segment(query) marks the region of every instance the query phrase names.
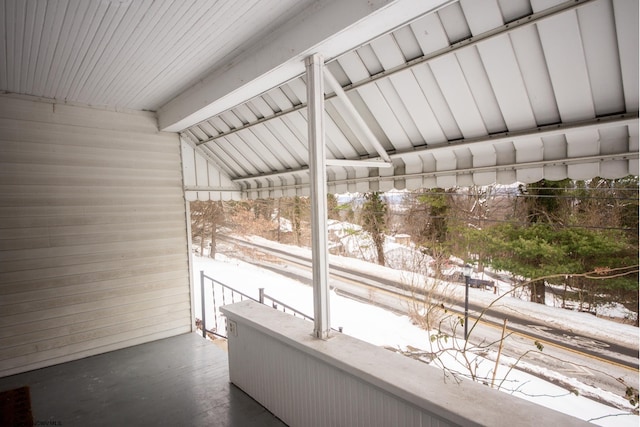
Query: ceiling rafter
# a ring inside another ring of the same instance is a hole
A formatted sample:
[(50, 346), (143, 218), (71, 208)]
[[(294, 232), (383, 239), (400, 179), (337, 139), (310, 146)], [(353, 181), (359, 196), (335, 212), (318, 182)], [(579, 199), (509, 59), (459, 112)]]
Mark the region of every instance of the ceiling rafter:
[[(475, 46), (480, 43), (525, 27), (536, 24), (542, 21), (586, 5), (597, 0), (574, 0), (564, 2), (554, 7), (524, 17), (483, 33), (455, 43), (443, 48), (409, 61), (396, 67), (382, 71), (365, 79), (341, 87), (344, 92), (348, 93), (393, 75), (439, 58), (457, 51)], [(260, 119), (212, 136), (197, 143), (199, 145), (206, 143), (283, 116), (307, 108), (307, 103), (301, 103), (290, 108), (277, 112), (271, 116), (260, 118)], [(335, 92), (326, 95), (325, 100), (329, 100), (338, 96)], [(191, 127), (196, 127), (212, 118), (210, 118)], [(262, 96), (263, 93), (252, 99)]]
[[(364, 182), (385, 181), (392, 181), (415, 178), (419, 178), (466, 175), (484, 172), (514, 171), (553, 166), (566, 166), (585, 163), (595, 163), (607, 161), (638, 159), (640, 154), (636, 152), (625, 152), (627, 153), (593, 156), (584, 156), (579, 158), (556, 160), (548, 160), (520, 163), (515, 163), (492, 166), (467, 168), (396, 175), (350, 178), (336, 180), (328, 182), (330, 185), (355, 184)], [(295, 189), (299, 189), (308, 187), (308, 183), (295, 184), (282, 186), (276, 188), (262, 187), (248, 187), (245, 191), (251, 192)], [(246, 178), (233, 180), (240, 182), (254, 181), (259, 177), (253, 177), (252, 179)], [(202, 191), (207, 191), (207, 187), (198, 187), (197, 190)]]
[[(423, 147), (408, 151), (392, 154), (391, 159), (404, 160), (424, 154), (430, 154), (438, 151), (470, 147), (476, 144), (510, 142), (522, 139), (529, 139), (533, 137), (540, 138), (562, 135), (575, 131), (594, 130), (629, 125), (638, 122), (639, 112), (625, 114), (617, 114), (584, 121), (565, 124), (557, 124), (542, 126), (526, 130), (514, 132), (506, 132), (494, 135), (460, 140), (435, 147)], [(233, 182), (243, 182), (274, 177), (279, 177), (308, 172), (307, 166), (297, 169), (265, 174), (254, 175), (232, 179)], [(420, 174), (397, 175), (388, 179), (398, 179), (402, 176), (407, 177), (424, 175)], [(327, 166), (343, 166), (338, 163), (329, 162)], [(610, 159), (606, 156), (593, 156), (595, 158)], [(568, 159), (572, 164), (576, 164), (577, 159)], [(489, 166), (486, 170), (495, 170), (496, 166)], [(371, 179), (382, 179), (382, 177), (374, 177)], [(547, 162), (558, 162), (553, 159)], [(588, 157), (580, 157), (581, 160)], [(474, 168), (480, 171), (482, 168)], [(626, 151), (625, 157), (629, 155)], [(619, 154), (612, 154), (613, 157)]]

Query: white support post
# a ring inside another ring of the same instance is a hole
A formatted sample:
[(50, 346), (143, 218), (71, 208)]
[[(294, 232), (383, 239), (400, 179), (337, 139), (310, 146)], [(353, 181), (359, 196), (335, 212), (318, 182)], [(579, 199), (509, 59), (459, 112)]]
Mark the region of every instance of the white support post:
[(324, 63), (322, 55), (315, 54), (305, 59), (307, 79), (308, 123), (309, 161), (312, 229), (311, 233), (313, 277), (314, 315), (314, 337), (327, 340), (330, 330), (329, 311), (329, 292), (327, 246), (328, 233), (327, 224), (327, 189), (324, 120), (324, 86), (323, 77)]

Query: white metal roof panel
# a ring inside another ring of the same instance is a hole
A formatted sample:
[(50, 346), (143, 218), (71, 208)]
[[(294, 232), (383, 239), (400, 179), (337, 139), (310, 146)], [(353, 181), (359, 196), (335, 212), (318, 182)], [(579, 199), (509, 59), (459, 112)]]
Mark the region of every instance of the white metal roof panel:
[[(328, 174), (330, 191), (359, 191), (428, 186), (483, 185), (491, 183), (532, 182), (542, 179), (582, 178), (594, 173), (606, 173), (611, 176), (634, 172), (637, 156), (628, 127), (637, 123), (637, 100), (627, 97), (624, 76), (637, 74), (637, 64), (624, 72), (624, 57), (634, 57), (620, 50), (635, 44), (618, 40), (620, 36), (637, 30), (637, 23), (621, 20), (618, 11), (629, 7), (609, 0), (583, 1), (584, 5), (559, 1), (506, 1), (486, 0), (456, 2), (339, 57), (328, 66), (368, 126), (393, 160), (393, 168), (381, 169), (330, 167)], [(229, 123), (232, 129), (249, 125), (256, 135), (264, 128), (285, 125), (291, 134), (281, 135), (263, 144), (277, 147), (272, 153), (288, 150), (285, 141), (296, 141), (295, 163), (289, 157), (277, 173), (306, 176), (306, 92), (303, 78), (297, 78), (250, 101), (249, 108), (260, 110), (263, 119), (239, 113), (249, 123)], [(341, 100), (327, 89), (327, 157), (351, 160), (378, 158), (378, 154), (359, 127), (354, 124)], [(241, 150), (243, 158), (259, 172), (233, 177), (249, 185), (270, 185), (267, 177), (274, 172), (250, 157), (261, 155), (252, 150)], [(538, 21), (529, 25), (529, 15)], [(598, 118), (607, 116), (606, 124)], [(598, 165), (612, 163), (604, 168)]]
[(455, 55), (451, 55), (438, 58), (430, 63), (429, 65), (436, 79), (438, 85), (443, 94), (459, 128), (464, 138), (470, 138), (488, 134), (487, 130), (475, 100), (470, 89), (466, 78)]
[(560, 118), (554, 92), (544, 54), (536, 26), (529, 26), (514, 32), (509, 35), (519, 67), (533, 113), (537, 124), (547, 124), (559, 122)]
[[(582, 177), (595, 173), (611, 176), (638, 172), (638, 2), (627, 0), (465, 0), (458, 2), (433, 1), (421, 9), (412, 3), (395, 0), (383, 6), (362, 1), (351, 4), (363, 14), (394, 9), (394, 14), (416, 7), (416, 16), (403, 15), (403, 24), (375, 33), (366, 28), (370, 41), (355, 43), (331, 57), (327, 66), (347, 94), (350, 106), (328, 89), (326, 131), (328, 158), (354, 161), (392, 158), (392, 169), (330, 166), (329, 188), (342, 191), (478, 184), (547, 178)], [(142, 1), (6, 0), (0, 8), (0, 31), (5, 37), (0, 46), (0, 90), (121, 109), (155, 109), (177, 96), (176, 108), (187, 98), (209, 104), (219, 100), (199, 96), (184, 98), (181, 93), (195, 91), (204, 75), (214, 76), (234, 68), (233, 57), (253, 51), (258, 59), (268, 52), (285, 57), (284, 52), (250, 50), (284, 34), (273, 31), (288, 25), (301, 25), (317, 11), (337, 11), (335, 3), (306, 0), (253, 0), (239, 3), (231, 0)], [(199, 197), (236, 197), (241, 189), (251, 196), (307, 194), (308, 171), (306, 93), (305, 76), (290, 74), (285, 81), (267, 79), (273, 86), (259, 86), (265, 91), (249, 100), (237, 91), (238, 104), (224, 110), (182, 131), (186, 151), (185, 183)], [(353, 107), (369, 129), (361, 129), (349, 113)], [(300, 40), (291, 40), (290, 49), (297, 50)], [(248, 67), (259, 66), (244, 58)], [(368, 130), (378, 141), (370, 142)]]
[(613, 1), (618, 50), (620, 57), (620, 62), (625, 101), (625, 106), (627, 111), (638, 110), (639, 82), (639, 77), (637, 64), (639, 63), (639, 43), (638, 30), (639, 2), (635, 1), (615, 0)]
[(504, 115), (499, 106), (496, 91), (492, 85), (487, 70), (487, 65), (483, 62), (477, 48), (470, 48), (458, 52), (456, 56), (464, 73), (470, 89), (476, 104), (483, 107), (478, 110), (486, 127), (487, 132), (492, 133), (500, 132), (506, 130)]

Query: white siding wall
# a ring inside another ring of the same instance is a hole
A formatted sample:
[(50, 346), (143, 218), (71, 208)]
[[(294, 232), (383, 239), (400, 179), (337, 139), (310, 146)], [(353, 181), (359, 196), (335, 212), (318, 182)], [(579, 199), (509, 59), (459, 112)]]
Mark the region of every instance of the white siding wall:
[(185, 204), (182, 187), (179, 135), (158, 132), (155, 115), (151, 113), (125, 113), (41, 102), (3, 95), (0, 99), (0, 377), (191, 331), (191, 318)]

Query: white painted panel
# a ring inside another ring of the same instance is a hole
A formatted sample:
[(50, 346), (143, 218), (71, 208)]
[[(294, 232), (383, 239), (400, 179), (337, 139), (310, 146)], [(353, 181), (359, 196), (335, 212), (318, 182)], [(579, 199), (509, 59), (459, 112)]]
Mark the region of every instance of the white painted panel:
[(499, 6), (504, 18), (504, 22), (508, 23), (512, 21), (527, 15), (532, 12), (530, 2), (529, 0), (498, 0)]
[[(7, 24), (6, 15), (6, 8), (2, 7), (4, 8), (0, 8), (0, 33), (5, 34), (10, 27), (12, 29), (13, 23), (11, 19)], [(8, 56), (7, 42), (2, 42), (0, 45), (0, 69), (7, 70)], [(8, 78), (7, 73), (0, 73), (0, 87), (8, 88)], [(7, 34), (4, 38), (5, 41), (8, 36)]]
[(217, 187), (222, 185), (221, 175), (220, 172), (212, 163), (208, 162), (207, 167), (208, 182), (208, 186)]
[(158, 133), (156, 128), (148, 128), (146, 115), (118, 113), (62, 105), (56, 106), (2, 96), (0, 115), (0, 148), (3, 173), (0, 189), (5, 202), (0, 215), (0, 300), (2, 319), (0, 330), (0, 377), (189, 331), (191, 327), (190, 299), (185, 208), (182, 192), (181, 155), (190, 180), (196, 180), (194, 151), (175, 134)]
[(352, 145), (347, 139), (335, 122), (330, 116), (327, 116), (325, 122), (325, 134), (327, 142), (327, 148), (331, 145), (335, 151), (340, 155), (335, 158), (348, 159), (353, 159), (358, 157), (358, 154)]
[(455, 170), (457, 167), (457, 157), (453, 151), (434, 151), (432, 154), (436, 162), (436, 170), (440, 172), (441, 171)]
[[(489, 144), (476, 144), (469, 147), (470, 151), (472, 155), (473, 167), (478, 167), (495, 166), (497, 162), (497, 157), (495, 147)], [(496, 172), (473, 172), (473, 181), (474, 185), (488, 185), (493, 183), (497, 180)]]
[[(406, 133), (398, 121), (392, 109), (378, 85), (374, 84), (358, 88), (357, 92), (365, 103), (377, 122), (384, 132), (387, 140), (396, 145), (396, 148), (407, 148), (411, 146), (410, 142)], [(360, 58), (353, 54), (341, 57), (338, 61), (351, 81), (356, 82), (363, 80), (369, 77), (369, 72)], [(382, 84), (382, 88), (389, 91), (390, 95), (392, 89), (386, 84)], [(365, 117), (362, 108), (359, 110), (364, 119)], [(356, 101), (352, 98), (352, 102)]]
[(471, 32), (468, 26), (462, 9), (459, 2), (455, 2), (438, 11), (437, 13), (447, 34), (449, 42), (452, 44), (465, 39), (471, 36)]
[(496, 183), (498, 179), (496, 172), (473, 172), (473, 185), (481, 186), (490, 185)]
[[(402, 85), (404, 80), (411, 76), (405, 74), (404, 77), (400, 75), (392, 75), (388, 80), (380, 81), (377, 84), (405, 132), (405, 134), (390, 137), (396, 147), (403, 149), (420, 144), (423, 140), (414, 122), (411, 118), (409, 107), (396, 89), (396, 85)], [(371, 46), (385, 70), (388, 70), (401, 65), (405, 63), (405, 59), (395, 39), (392, 35), (387, 35), (371, 42)], [(413, 97), (417, 96), (414, 92)], [(405, 138), (401, 140), (397, 138)]]
[(376, 152), (373, 147), (365, 148), (370, 146), (368, 139), (363, 130), (350, 118), (350, 114), (342, 101), (334, 98), (325, 102), (325, 110), (328, 116), (335, 125), (338, 131), (341, 133), (348, 143), (358, 155), (375, 154)]
[(512, 170), (509, 170), (505, 171), (498, 171), (496, 174), (496, 183), (501, 184), (508, 185), (517, 182), (517, 179), (516, 172)]
[[(56, 96), (62, 98), (69, 93), (73, 79), (77, 74), (89, 49), (94, 36), (99, 27), (100, 20), (104, 14), (104, 10), (109, 6), (105, 3), (91, 2), (88, 10), (85, 15), (88, 19), (84, 20), (76, 37), (74, 42), (72, 59), (65, 64), (65, 69)], [(33, 83), (33, 75), (30, 68), (29, 81), (31, 86)], [(44, 2), (37, 2), (45, 6)], [(34, 52), (38, 52), (37, 45)], [(35, 72), (35, 63), (33, 69)], [(44, 10), (42, 15), (44, 18)]]
[(626, 112), (638, 111), (639, 82), (639, 23), (639, 2), (623, 0), (613, 0), (616, 32), (617, 36), (618, 52), (621, 64), (622, 80), (624, 91)]
[(279, 141), (283, 141), (291, 147), (300, 158), (301, 164), (308, 164), (308, 150), (307, 123), (305, 118), (299, 113), (294, 113), (282, 117), (282, 120), (275, 120), (267, 124), (270, 130)]
[(542, 138), (544, 150), (544, 159), (549, 160), (564, 159), (567, 155), (567, 143), (565, 135), (556, 135)]
[(85, 15), (90, 4), (87, 2), (75, 3), (71, 2), (67, 11), (67, 15), (60, 32), (57, 51), (51, 66), (51, 70), (48, 76), (49, 81), (43, 96), (50, 98), (54, 98), (57, 91), (60, 80), (64, 74), (65, 68), (71, 61), (69, 57), (72, 52), (71, 48), (78, 40), (76, 36), (83, 21), (80, 19), (72, 19), (76, 16), (80, 17)]
[(598, 130), (599, 136), (600, 154), (609, 154), (624, 153), (629, 151), (629, 141), (628, 126), (622, 126), (620, 127), (615, 127)]
[[(378, 74), (384, 70), (384, 68), (375, 52), (370, 44), (366, 44), (355, 51), (358, 57), (362, 61), (368, 75), (373, 75)], [(347, 72), (346, 68), (344, 72)]]
[(460, 51), (456, 55), (463, 71), (469, 83), (469, 87), (477, 104), (483, 106), (479, 110), (488, 132), (491, 133), (501, 132), (507, 130), (501, 109), (496, 99), (496, 92), (489, 79), (486, 71), (487, 67), (483, 64), (477, 49), (473, 48)]
[(528, 184), (540, 181), (544, 178), (544, 167), (535, 167), (537, 168), (516, 169), (516, 181), (526, 183)]
[(226, 152), (225, 154), (222, 150), (217, 149), (214, 142), (209, 143), (198, 146), (199, 151), (209, 160), (213, 160), (218, 167), (222, 171), (229, 176), (233, 176), (235, 172), (225, 161)]
[(431, 69), (428, 65), (424, 64), (413, 68), (413, 72), (434, 114), (434, 115), (447, 139), (452, 140), (462, 138), (462, 133), (455, 120), (447, 102), (435, 78)]
[(382, 178), (379, 182), (379, 191), (385, 192), (391, 190), (395, 188), (393, 179), (384, 179), (384, 177), (393, 177), (396, 164), (399, 162), (402, 164), (402, 162), (398, 160), (394, 160), (394, 168), (380, 168), (376, 171), (378, 171), (378, 175)]
[(639, 126), (637, 122), (628, 126), (629, 138), (629, 151), (638, 152), (640, 147), (639, 134)]
[(640, 175), (639, 164), (639, 159), (630, 159), (629, 162), (629, 173), (635, 175)]
[(580, 31), (594, 102), (596, 115), (610, 114), (625, 111), (625, 103), (621, 79), (620, 58), (616, 49), (617, 41), (614, 23), (613, 8), (610, 1), (600, 1), (588, 4), (578, 9), (577, 13), (581, 31)]
[(473, 0), (461, 0), (460, 5), (464, 13), (467, 23), (472, 34), (476, 36), (485, 32), (501, 26), (504, 24), (500, 7), (497, 0), (485, 0), (481, 1)]
[(547, 124), (559, 122), (560, 118), (551, 81), (537, 30), (535, 26), (526, 26), (509, 34), (526, 89), (528, 98), (537, 124)]
[(438, 175), (436, 178), (436, 183), (438, 188), (442, 188), (446, 189), (451, 188), (458, 186), (458, 184), (457, 175), (453, 174), (449, 175)]
[(456, 158), (456, 169), (468, 169), (474, 167), (474, 160), (472, 156), (472, 152), (471, 152), (469, 147), (462, 147), (464, 148), (459, 148), (452, 150)]
[[(395, 116), (392, 108), (377, 85), (372, 86), (366, 86), (358, 89), (359, 94), (368, 107), (375, 119), (386, 135), (386, 139), (390, 142), (393, 147), (397, 149), (409, 148), (411, 145), (407, 135)], [(383, 83), (382, 87), (386, 87)]]
[(456, 186), (463, 187), (469, 187), (474, 185), (474, 175), (470, 173), (463, 173), (456, 175)]
[(637, 171), (633, 172), (629, 170), (629, 161), (625, 160), (621, 160), (617, 161), (607, 161), (600, 164), (600, 177), (611, 179), (622, 178), (630, 174), (637, 174)]
[(423, 53), (417, 40), (410, 26), (405, 26), (393, 32), (393, 35), (397, 42), (402, 52), (404, 59), (408, 61), (421, 57)]
[(591, 156), (600, 154), (600, 149), (599, 134), (597, 130), (589, 130), (585, 131), (577, 131), (566, 133), (567, 149), (567, 156), (570, 158), (585, 156)]
[(472, 166), (477, 168), (478, 167), (492, 166), (496, 165), (497, 160), (496, 151), (494, 146), (489, 144), (475, 144), (468, 147), (472, 155)]
[(389, 34), (371, 41), (370, 45), (384, 69), (388, 70), (405, 63), (405, 59), (393, 35)]
[(210, 124), (216, 129), (220, 132), (227, 132), (232, 129), (231, 128), (221, 117), (217, 116), (210, 119), (209, 120)]
[[(355, 192), (363, 193), (371, 191), (370, 184), (366, 181), (358, 181), (355, 186)], [(365, 168), (355, 168), (355, 174), (356, 178), (365, 178), (369, 176), (369, 171)], [(352, 191), (351, 189), (350, 187), (350, 191)]]
[(237, 129), (243, 126), (243, 123), (234, 112), (232, 109), (231, 111), (227, 111), (222, 113), (219, 117), (232, 129)]
[(467, 83), (465, 77), (455, 56), (445, 56), (430, 62), (429, 64), (441, 90), (455, 118), (457, 124), (465, 138), (469, 138), (486, 135), (487, 131), (475, 101)]
[(437, 14), (428, 14), (421, 18), (410, 24), (410, 26), (422, 51), (426, 55), (436, 51), (449, 45), (448, 39), (441, 22)]
[[(290, 134), (280, 120), (275, 120), (269, 124), (257, 125), (249, 129), (261, 143), (269, 148), (273, 153), (277, 155), (281, 162), (290, 167), (297, 168), (306, 163), (300, 157), (302, 150), (294, 148), (300, 146), (294, 136)], [(287, 131), (287, 136), (278, 137), (269, 129), (275, 129), (280, 128), (283, 132)], [(276, 151), (275, 147), (279, 147)]]
[(589, 163), (574, 165), (567, 165), (567, 174), (569, 178), (577, 180), (588, 180), (601, 175), (600, 167), (600, 163), (598, 162), (596, 163)]
[(394, 81), (394, 86), (406, 107), (408, 112), (420, 135), (420, 140), (428, 144), (441, 143), (446, 141), (447, 139), (431, 108), (427, 99), (416, 79), (412, 71), (407, 70), (400, 73)]
[(257, 174), (258, 170), (251, 162), (247, 161), (245, 162), (241, 160), (242, 158), (241, 154), (234, 146), (231, 140), (227, 139), (227, 137), (222, 137), (206, 144), (210, 148), (211, 152), (215, 154), (215, 158), (217, 159), (228, 168), (233, 171), (232, 176), (237, 176), (244, 173), (251, 174)]
[(595, 109), (581, 37), (578, 20), (575, 12), (568, 12), (547, 19), (537, 24), (538, 29), (555, 94), (561, 119), (565, 122), (584, 120), (595, 117)]
[(429, 188), (434, 188), (438, 187), (438, 183), (436, 178), (432, 176), (428, 176), (423, 179), (423, 184), (424, 188), (431, 189)]
[(195, 164), (195, 154), (194, 150), (190, 145), (183, 141), (181, 141), (182, 159), (183, 177), (185, 186), (190, 186), (196, 184)]
[[(418, 156), (412, 156), (404, 159), (405, 169), (405, 173), (408, 175), (415, 174), (419, 174), (423, 172), (423, 164), (422, 159)], [(418, 189), (422, 187), (422, 180), (423, 182), (421, 175), (413, 178), (407, 178), (405, 181), (405, 185), (408, 190), (414, 190)]]
[(545, 179), (554, 181), (566, 179), (568, 175), (567, 172), (567, 165), (545, 165), (544, 168)]
[(404, 132), (394, 135), (391, 140), (395, 148), (399, 150), (405, 150), (417, 145), (422, 145), (424, 141), (417, 127), (412, 118), (404, 99), (399, 94), (395, 86), (398, 81), (402, 85), (402, 76), (394, 75), (387, 80), (379, 81), (377, 84), (395, 117), (399, 123)]
[[(201, 186), (208, 186), (208, 165), (206, 160), (201, 156), (196, 156), (195, 160), (196, 170), (196, 185)], [(209, 196), (207, 192), (199, 191), (197, 196), (198, 200), (205, 201), (209, 200)]]
[(535, 127), (536, 123), (527, 91), (522, 77), (522, 73), (516, 58), (509, 36), (504, 35), (487, 41), (478, 46), (484, 64), (509, 131), (528, 129)]
[[(343, 168), (331, 168), (334, 175), (334, 179), (337, 181), (343, 181), (347, 179), (347, 171)], [(333, 186), (333, 193), (344, 193), (348, 191), (348, 187), (346, 182), (341, 182)]]
[[(513, 165), (516, 160), (516, 152), (512, 142), (503, 142), (501, 143), (493, 144), (496, 154), (496, 161), (497, 165)], [(516, 171), (512, 170), (499, 170), (496, 175), (496, 181), (500, 184), (511, 184), (517, 181)]]
[[(262, 172), (269, 172), (283, 169), (284, 167), (282, 163), (275, 154), (263, 144), (261, 142), (252, 132), (246, 130), (244, 131), (240, 131), (232, 135), (229, 135), (229, 139), (248, 160), (252, 163), (258, 165)], [(283, 149), (279, 146), (274, 146), (273, 151), (277, 153)]]
[[(240, 388), (290, 426), (318, 427), (333, 426), (372, 427), (380, 426), (435, 427), (478, 425), (548, 425), (581, 426), (587, 424), (581, 420), (490, 389), (472, 381), (444, 382), (441, 370), (337, 332), (328, 340), (310, 339), (311, 323), (251, 301), (223, 306), (222, 311), (229, 320), (236, 323), (236, 334), (229, 335), (229, 377), (231, 382)], [(451, 405), (461, 396), (465, 396), (466, 405)], [(500, 410), (507, 405), (510, 411)]]
[(520, 139), (513, 142), (513, 145), (515, 149), (515, 159), (517, 163), (523, 163), (541, 161), (544, 157), (544, 147), (541, 139), (533, 137), (532, 138)]

